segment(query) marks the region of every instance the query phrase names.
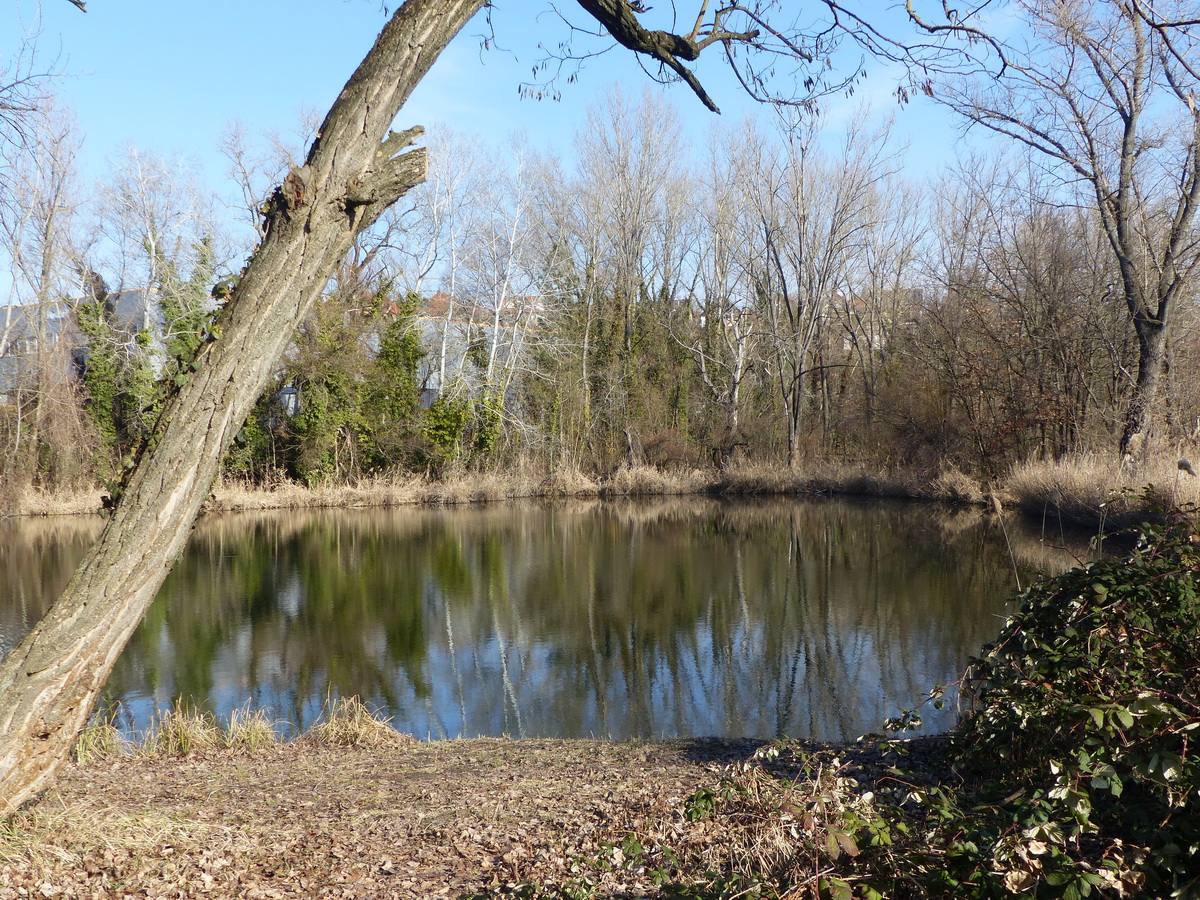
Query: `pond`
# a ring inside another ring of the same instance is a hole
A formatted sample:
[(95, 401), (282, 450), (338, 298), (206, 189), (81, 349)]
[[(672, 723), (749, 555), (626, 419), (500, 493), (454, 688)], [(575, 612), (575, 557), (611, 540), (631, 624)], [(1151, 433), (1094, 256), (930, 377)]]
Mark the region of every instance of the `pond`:
[[(308, 728), (332, 696), (358, 695), (420, 739), (484, 735), (643, 738), (711, 735), (841, 740), (881, 729), (884, 718), (918, 702), (932, 685), (955, 681), (971, 654), (999, 632), (1016, 579), (1010, 541), (990, 519), (974, 511), (949, 512), (924, 504), (806, 500), (731, 502), (688, 498), (641, 502), (508, 505), (483, 508), (261, 513), (206, 517), (114, 670), (103, 699), (122, 728), (135, 734), (179, 698), (226, 718), (237, 707), (267, 708), (286, 734)], [(94, 520), (32, 520), (0, 523), (0, 651), (6, 652), (44, 612), (101, 526)], [(926, 714), (927, 731), (952, 725), (954, 710)]]

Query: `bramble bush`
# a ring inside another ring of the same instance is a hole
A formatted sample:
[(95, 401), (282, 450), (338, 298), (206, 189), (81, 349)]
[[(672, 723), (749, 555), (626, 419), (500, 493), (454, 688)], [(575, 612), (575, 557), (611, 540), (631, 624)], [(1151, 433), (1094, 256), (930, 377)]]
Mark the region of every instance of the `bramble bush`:
[(969, 667), (961, 685), (971, 709), (952, 734), (944, 758), (947, 774), (935, 784), (909, 788), (920, 780), (900, 766), (876, 787), (871, 811), (856, 828), (865, 852), (833, 861), (836, 871), (822, 880), (829, 895), (873, 897), (1130, 897), (1200, 898), (1200, 762), (1194, 744), (1200, 736), (1200, 546), (1194, 521), (1175, 511), (1163, 526), (1145, 526), (1136, 546), (1124, 557), (1104, 559), (1031, 586), (1000, 635)]
[(1165, 526), (1146, 527), (1136, 547), (1125, 557), (1102, 560), (1032, 587), (1000, 636), (969, 669), (965, 685), (973, 699), (973, 712), (955, 732), (953, 758), (989, 819), (1006, 824), (988, 861), (1008, 887), (1041, 896), (1085, 897), (1092, 894), (1200, 897), (1200, 761), (1194, 745), (1200, 735), (1200, 547), (1193, 522), (1176, 512)]

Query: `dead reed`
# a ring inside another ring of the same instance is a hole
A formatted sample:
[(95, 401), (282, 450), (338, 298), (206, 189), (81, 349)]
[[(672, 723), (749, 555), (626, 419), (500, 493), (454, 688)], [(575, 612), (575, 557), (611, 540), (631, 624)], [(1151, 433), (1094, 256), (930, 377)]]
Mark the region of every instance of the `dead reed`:
[(386, 718), (369, 708), (357, 697), (339, 698), (327, 702), (320, 722), (303, 735), (301, 739), (320, 746), (333, 747), (380, 748), (400, 746), (417, 742), (415, 738), (401, 733), (392, 727), (390, 718)]
[(1132, 527), (1154, 516), (1166, 506), (1183, 506), (1200, 502), (1200, 479), (1183, 471), (1174, 455), (1153, 457), (1138, 462), (1125, 460), (1109, 454), (1085, 453), (1050, 461), (1030, 461), (1015, 465), (1004, 485), (1018, 507), (1028, 515), (1076, 525), (1117, 529)]

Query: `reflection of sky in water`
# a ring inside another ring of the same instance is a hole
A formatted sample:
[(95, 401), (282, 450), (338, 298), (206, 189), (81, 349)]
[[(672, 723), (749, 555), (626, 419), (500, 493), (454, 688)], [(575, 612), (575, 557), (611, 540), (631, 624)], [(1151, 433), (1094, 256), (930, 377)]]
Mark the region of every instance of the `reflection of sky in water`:
[[(482, 735), (660, 737), (714, 734), (842, 739), (881, 729), (883, 719), (916, 702), (935, 684), (953, 681), (967, 658), (1000, 628), (1012, 576), (1000, 537), (982, 517), (940, 524), (933, 509), (909, 504), (776, 502), (744, 504), (675, 500), (645, 504), (259, 515), (206, 520), (120, 661), (105, 695), (124, 727), (137, 731), (181, 695), (226, 717), (237, 707), (264, 707), (291, 731), (311, 725), (330, 696), (357, 694), (392, 717), (397, 728), (424, 738)], [(948, 727), (953, 711), (926, 714), (927, 728)], [(0, 618), (0, 636), (13, 631), (10, 615)]]

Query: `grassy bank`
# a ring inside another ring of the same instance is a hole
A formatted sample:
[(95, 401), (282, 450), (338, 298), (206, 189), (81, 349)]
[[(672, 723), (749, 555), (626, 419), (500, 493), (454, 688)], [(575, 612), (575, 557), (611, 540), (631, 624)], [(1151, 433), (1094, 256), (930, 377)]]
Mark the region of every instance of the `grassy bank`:
[[(218, 483), (204, 509), (213, 513), (293, 508), (360, 508), (417, 505), (444, 506), (523, 499), (600, 498), (710, 494), (729, 496), (764, 496), (798, 494), (827, 494), (932, 500), (982, 505), (990, 500), (989, 488), (953, 468), (931, 477), (877, 472), (866, 466), (825, 463), (796, 472), (765, 464), (748, 464), (723, 470), (664, 470), (649, 466), (624, 467), (602, 480), (575, 471), (560, 471), (540, 477), (524, 473), (462, 473), (435, 480), (414, 476), (377, 478), (346, 485), (305, 486), (295, 482), (283, 482), (265, 487), (234, 482)], [(103, 493), (99, 489), (69, 493), (28, 492), (19, 502), (14, 514), (33, 516), (92, 514), (100, 512)]]
[(1150, 458), (1135, 464), (1099, 454), (1085, 454), (1058, 461), (1030, 462), (1016, 466), (1006, 479), (1004, 489), (1010, 503), (1030, 517), (1040, 517), (1090, 527), (1102, 525), (1110, 529), (1133, 527), (1145, 520), (1148, 512), (1174, 506), (1200, 506), (1200, 478), (1184, 470), (1177, 456)]
[[(1179, 468), (1176, 457), (1146, 460), (1134, 466), (1099, 454), (1085, 454), (1056, 461), (1023, 463), (995, 482), (985, 483), (950, 466), (933, 473), (884, 471), (864, 463), (814, 462), (797, 471), (766, 463), (745, 463), (720, 470), (666, 470), (648, 466), (623, 467), (602, 480), (577, 471), (484, 473), (460, 472), (435, 480), (419, 476), (390, 476), (346, 484), (309, 487), (288, 481), (265, 487), (228, 482), (218, 484), (205, 508), (210, 513), (291, 508), (359, 508), (421, 505), (446, 506), (526, 499), (593, 498), (713, 494), (729, 497), (815, 494), (914, 499), (1018, 509), (1027, 516), (1052, 523), (1113, 530), (1135, 526), (1168, 506), (1200, 505), (1200, 479)], [(26, 493), (15, 507), (20, 515), (41, 516), (95, 513), (101, 509), (101, 490), (64, 494)]]

